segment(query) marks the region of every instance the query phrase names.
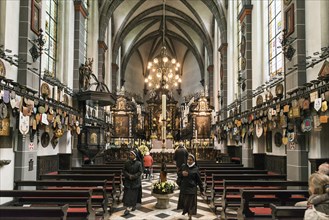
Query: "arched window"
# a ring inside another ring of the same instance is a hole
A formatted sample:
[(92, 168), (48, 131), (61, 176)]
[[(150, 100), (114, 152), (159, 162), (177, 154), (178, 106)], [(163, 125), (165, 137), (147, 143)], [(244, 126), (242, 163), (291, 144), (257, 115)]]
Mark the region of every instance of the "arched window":
[[(86, 17), (85, 22), (85, 24), (83, 28), (84, 28), (84, 56), (86, 62), (87, 59), (87, 53), (88, 37), (88, 17)], [(83, 0), (83, 4), (84, 6), (87, 10), (88, 12), (89, 2), (88, 0)]]
[(269, 53), (269, 71), (270, 77), (272, 77), (282, 72), (283, 68), (283, 59), (280, 41), (282, 29), (282, 5), (281, 0), (269, 0), (268, 9), (268, 25)]
[(49, 75), (56, 76), (56, 69), (57, 47), (57, 34), (58, 12), (58, 0), (46, 0), (48, 1), (43, 1), (43, 5), (45, 8), (46, 13), (45, 20), (45, 35), (46, 39), (45, 50), (45, 55), (43, 58), (43, 68), (42, 68), (46, 73), (47, 71)]

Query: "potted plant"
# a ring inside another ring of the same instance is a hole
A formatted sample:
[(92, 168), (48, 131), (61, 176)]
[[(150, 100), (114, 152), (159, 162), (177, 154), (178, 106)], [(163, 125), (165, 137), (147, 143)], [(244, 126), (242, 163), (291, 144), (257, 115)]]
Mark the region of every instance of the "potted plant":
[(166, 181), (164, 182), (158, 181), (152, 184), (152, 192), (158, 194), (169, 194), (173, 193), (176, 187), (176, 183), (172, 181)]

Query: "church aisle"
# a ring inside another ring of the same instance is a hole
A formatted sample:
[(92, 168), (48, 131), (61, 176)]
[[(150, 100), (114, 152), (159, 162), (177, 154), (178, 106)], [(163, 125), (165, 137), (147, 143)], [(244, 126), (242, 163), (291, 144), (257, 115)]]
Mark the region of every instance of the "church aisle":
[[(142, 204), (137, 206), (137, 209), (126, 216), (122, 216), (125, 209), (121, 203), (115, 207), (113, 212), (109, 219), (112, 220), (124, 220), (128, 219), (135, 220), (156, 220), (160, 219), (173, 220), (187, 220), (188, 218), (187, 214), (182, 216), (182, 211), (176, 209), (179, 195), (179, 190), (176, 189), (174, 196), (170, 200), (170, 208), (166, 209), (157, 209), (154, 207), (156, 202), (156, 198), (151, 195), (151, 187), (152, 183), (158, 179), (158, 174), (155, 174), (154, 180), (150, 181), (146, 180), (142, 180), (143, 189), (143, 193)], [(212, 211), (208, 204), (205, 203), (202, 197), (198, 196), (198, 209), (197, 214), (191, 219), (209, 220), (213, 220), (217, 219), (216, 215)], [(176, 181), (176, 174), (168, 173), (168, 180)]]

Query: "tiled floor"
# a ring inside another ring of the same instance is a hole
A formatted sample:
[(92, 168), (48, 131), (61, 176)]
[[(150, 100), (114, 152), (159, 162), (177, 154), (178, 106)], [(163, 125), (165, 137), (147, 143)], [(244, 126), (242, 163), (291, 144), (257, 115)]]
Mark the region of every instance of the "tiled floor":
[[(170, 203), (171, 207), (167, 209), (155, 209), (156, 198), (151, 195), (151, 186), (152, 182), (156, 181), (159, 175), (155, 174), (155, 178), (151, 181), (145, 180), (142, 181), (143, 189), (143, 193), (142, 204), (137, 206), (137, 209), (126, 216), (123, 216), (124, 208), (122, 203), (121, 203), (115, 207), (113, 212), (109, 219), (112, 220), (127, 220), (125, 219), (134, 220), (155, 220), (159, 219), (174, 220), (183, 220), (188, 219), (187, 215), (183, 216), (181, 210), (176, 209), (178, 200), (179, 190), (176, 189), (174, 196), (170, 199)], [(198, 207), (197, 214), (191, 219), (209, 220), (213, 220), (218, 219), (209, 206), (199, 195), (198, 198)], [(176, 174), (171, 174), (169, 173), (167, 177), (170, 180), (176, 180)]]

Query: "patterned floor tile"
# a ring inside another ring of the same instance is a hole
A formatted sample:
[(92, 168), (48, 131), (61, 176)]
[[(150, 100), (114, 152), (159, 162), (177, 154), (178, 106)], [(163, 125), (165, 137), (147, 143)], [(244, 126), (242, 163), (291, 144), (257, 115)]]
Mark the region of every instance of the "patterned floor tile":
[[(117, 204), (114, 208), (114, 211), (108, 220), (127, 220), (125, 219), (134, 220), (158, 220), (162, 219), (171, 220), (188, 220), (188, 215), (182, 215), (182, 211), (176, 209), (179, 195), (179, 190), (175, 190), (175, 195), (169, 200), (170, 208), (166, 209), (156, 209), (155, 206), (156, 200), (151, 194), (151, 188), (152, 182), (157, 181), (159, 175), (156, 175), (152, 181), (146, 180), (142, 180), (143, 193), (142, 204), (138, 205), (136, 210), (131, 212), (127, 216), (123, 216), (123, 214), (125, 209), (122, 203)], [(198, 213), (191, 219), (210, 220), (214, 220), (219, 219), (212, 211), (208, 204), (202, 198), (198, 196)], [(167, 177), (169, 181), (170, 180), (176, 180), (176, 173), (169, 173)]]

